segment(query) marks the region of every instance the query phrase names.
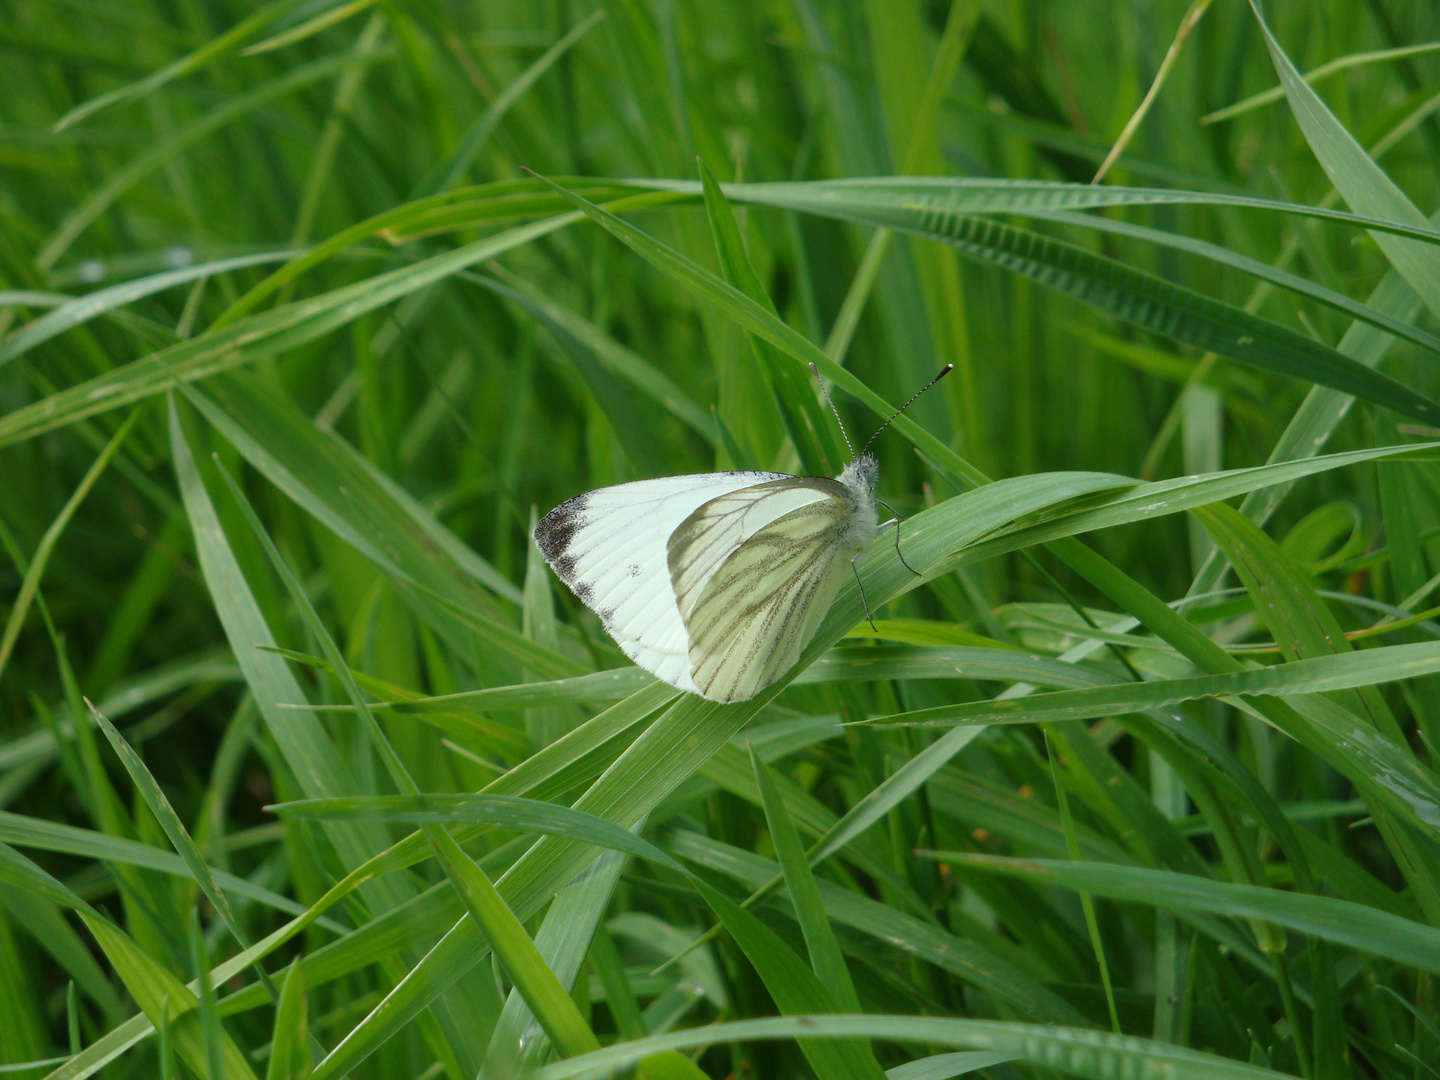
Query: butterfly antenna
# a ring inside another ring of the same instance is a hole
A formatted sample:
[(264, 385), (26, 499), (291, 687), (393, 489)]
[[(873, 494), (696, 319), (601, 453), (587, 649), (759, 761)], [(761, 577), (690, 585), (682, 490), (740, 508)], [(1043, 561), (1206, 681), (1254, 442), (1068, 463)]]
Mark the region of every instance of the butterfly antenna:
[(824, 396), (836, 419), (842, 435), (853, 460), (856, 456), (838, 412), (824, 385), (823, 381), (815, 364), (811, 362), (810, 367)]
[(882, 432), (916, 400), (953, 370), (954, 364), (947, 364), (933, 379), (918, 391), (888, 418), (872, 436), (862, 449), (862, 455)]

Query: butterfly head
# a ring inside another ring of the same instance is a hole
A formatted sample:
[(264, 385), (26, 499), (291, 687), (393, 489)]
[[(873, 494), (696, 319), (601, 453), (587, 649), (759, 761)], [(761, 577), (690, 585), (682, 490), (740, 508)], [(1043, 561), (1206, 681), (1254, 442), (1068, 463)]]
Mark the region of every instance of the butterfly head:
[(853, 492), (858, 499), (865, 501), (873, 501), (878, 475), (878, 465), (876, 459), (868, 453), (862, 453), (848, 464), (838, 477), (837, 481)]

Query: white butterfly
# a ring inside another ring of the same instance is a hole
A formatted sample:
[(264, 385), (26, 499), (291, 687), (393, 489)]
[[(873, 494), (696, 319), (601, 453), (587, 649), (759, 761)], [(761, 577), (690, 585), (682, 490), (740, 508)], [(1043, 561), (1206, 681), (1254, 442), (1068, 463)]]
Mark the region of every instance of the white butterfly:
[(847, 572), (878, 535), (875, 459), (863, 450), (836, 478), (791, 476), (774, 472), (736, 471), (668, 477), (616, 485), (575, 496), (539, 520), (532, 536), (554, 572), (600, 619), (627, 657), (668, 685), (723, 703), (748, 700), (791, 668), (817, 630)]

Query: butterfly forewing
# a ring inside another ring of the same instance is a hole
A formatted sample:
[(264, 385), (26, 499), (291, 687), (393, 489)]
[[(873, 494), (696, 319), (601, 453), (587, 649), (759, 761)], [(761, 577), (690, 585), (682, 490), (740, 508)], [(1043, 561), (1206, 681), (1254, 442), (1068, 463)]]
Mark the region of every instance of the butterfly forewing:
[(689, 639), (676, 604), (668, 567), (667, 544), (673, 532), (701, 505), (727, 493), (784, 478), (782, 474), (759, 472), (726, 472), (661, 478), (619, 485), (578, 495), (547, 514), (535, 527), (534, 537), (548, 563), (578, 598), (599, 615), (605, 628), (632, 660), (664, 681), (690, 692), (699, 692), (690, 678)]
[(794, 665), (824, 616), (857, 548), (849, 540), (858, 505), (843, 485), (824, 478), (786, 478), (722, 495), (701, 506), (676, 529), (669, 542), (669, 562), (675, 597), (689, 640), (690, 676), (700, 693), (715, 701), (747, 700)]

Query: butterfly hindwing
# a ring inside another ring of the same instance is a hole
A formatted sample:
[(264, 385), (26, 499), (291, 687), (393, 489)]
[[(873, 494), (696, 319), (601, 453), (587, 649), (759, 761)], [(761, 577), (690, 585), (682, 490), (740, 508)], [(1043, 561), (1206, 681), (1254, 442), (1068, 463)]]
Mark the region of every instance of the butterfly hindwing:
[(697, 508), (670, 536), (667, 555), (677, 604), (689, 641), (690, 678), (704, 697), (726, 702), (748, 699), (793, 666), (825, 614), (858, 546), (848, 543), (858, 506), (844, 486), (830, 479), (787, 477), (720, 495)]
[(700, 692), (690, 679), (689, 639), (676, 604), (668, 567), (667, 544), (673, 532), (701, 505), (731, 492), (784, 478), (782, 474), (759, 472), (726, 472), (658, 478), (603, 488), (574, 497), (542, 518), (534, 530), (534, 539), (549, 564), (578, 598), (594, 611), (627, 656), (661, 680), (691, 692)]

